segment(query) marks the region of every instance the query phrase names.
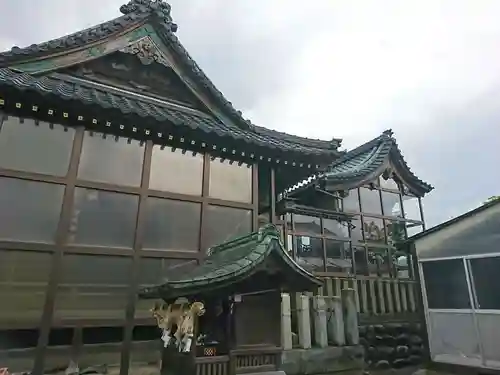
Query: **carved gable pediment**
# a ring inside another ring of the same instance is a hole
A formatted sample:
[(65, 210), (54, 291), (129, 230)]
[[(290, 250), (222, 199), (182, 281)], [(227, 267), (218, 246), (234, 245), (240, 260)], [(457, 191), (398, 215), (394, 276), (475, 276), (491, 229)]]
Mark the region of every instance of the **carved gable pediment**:
[(158, 47), (148, 36), (118, 51), (59, 71), (61, 73), (118, 88), (174, 102), (197, 109), (204, 109), (203, 105), (185, 84), (172, 68), (166, 58)]

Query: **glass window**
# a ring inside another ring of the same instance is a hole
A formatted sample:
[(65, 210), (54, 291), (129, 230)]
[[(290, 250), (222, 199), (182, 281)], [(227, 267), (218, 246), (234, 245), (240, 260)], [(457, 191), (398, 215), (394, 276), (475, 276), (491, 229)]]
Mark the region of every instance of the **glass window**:
[(360, 212), (358, 189), (354, 189), (349, 191), (347, 196), (342, 199), (342, 205), (343, 211), (348, 212)]
[(410, 222), (406, 222), (407, 233), (408, 237), (410, 237), (420, 233), (423, 231), (423, 225)]
[(360, 216), (354, 216), (351, 220), (350, 237), (353, 241), (362, 242), (363, 242), (362, 231), (362, 225)]
[(61, 281), (58, 285), (54, 311), (55, 317), (59, 319), (105, 319), (124, 318), (128, 298), (129, 284), (131, 279), (132, 263), (132, 257), (124, 257), (100, 255), (87, 255), (65, 254), (63, 258)]
[(127, 247), (132, 248), (135, 234), (138, 200), (137, 196), (97, 190), (80, 188), (75, 188), (74, 201), (69, 231), (68, 242), (76, 244), (102, 246)]
[(349, 242), (326, 239), (325, 241), (326, 259), (326, 272), (339, 272), (346, 273), (351, 272), (352, 268), (352, 261), (350, 253), (350, 247)]
[(322, 239), (320, 238), (305, 236), (294, 236), (295, 243), (296, 249), (296, 262), (301, 266), (307, 270), (311, 272), (316, 271), (324, 271), (324, 255), (323, 250)]
[(438, 261), (422, 262), (422, 266), (429, 309), (471, 309), (468, 287), (466, 279), (465, 269), (462, 259), (454, 259), (452, 260), (442, 260)]
[(488, 257), (486, 258), (478, 258), (470, 260), (470, 264), (474, 282), (474, 286), (477, 298), (478, 308), (480, 309), (493, 310), (500, 310), (500, 283), (492, 281), (497, 279), (497, 276), (500, 269), (500, 257)]
[(390, 276), (392, 272), (392, 261), (389, 257), (389, 252), (387, 248), (368, 247), (368, 256), (370, 264), (369, 268), (371, 273), (375, 273), (379, 276), (386, 277)]
[[(41, 317), (45, 300), (45, 295), (49, 281), (52, 263), (52, 254), (32, 251), (22, 251), (0, 250), (0, 300), (2, 301), (0, 311), (0, 320), (7, 320), (19, 322), (26, 320), (34, 322), (38, 321)], [(15, 343), (2, 343), (0, 339), (0, 348), (3, 344), (10, 345)], [(30, 285), (26, 288), (22, 285)]]
[(383, 220), (378, 218), (366, 217), (366, 215), (363, 219), (363, 225), (364, 237), (366, 241), (371, 242), (381, 243), (385, 243), (385, 239), (384, 226)]
[(6, 240), (53, 243), (57, 232), (64, 191), (64, 186), (54, 184), (35, 182), (25, 180), (9, 178), (0, 178), (0, 238)]
[(302, 215), (293, 214), (294, 228), (294, 233), (321, 234), (321, 222), (320, 218)]
[(399, 191), (399, 186), (393, 178), (391, 178), (385, 179), (384, 177), (380, 176), (379, 180), (380, 186), (381, 188), (394, 190)]
[(401, 221), (395, 221), (385, 220), (387, 236), (387, 243), (391, 246), (395, 244), (403, 241), (406, 239), (405, 226), (405, 222)]
[(128, 285), (131, 277), (131, 269), (132, 263), (131, 258), (127, 257), (87, 255), (69, 254), (63, 256), (63, 269), (61, 279), (62, 284), (72, 285), (76, 284), (110, 285)]
[(206, 232), (207, 238), (206, 240), (209, 247), (218, 245), (241, 236), (249, 234), (252, 230), (252, 212), (253, 211), (220, 206), (210, 205), (207, 207), (206, 220)]
[(292, 215), (289, 213), (287, 213), (284, 217), (284, 219), (286, 223), (288, 231), (292, 231)]
[(380, 194), (379, 190), (374, 190), (366, 188), (360, 188), (361, 202), (362, 212), (367, 213), (378, 214), (382, 214), (381, 207)]
[(382, 197), (383, 210), (383, 214), (386, 216), (403, 217), (401, 206), (400, 195), (396, 193), (387, 192), (385, 191), (381, 191)]
[(190, 263), (197, 264), (196, 260), (181, 259), (167, 258), (147, 258), (141, 258), (139, 265), (139, 285), (147, 286), (150, 285), (156, 285), (162, 283), (164, 279), (168, 277), (169, 269), (175, 268), (181, 265), (186, 265)]
[(143, 248), (182, 251), (199, 251), (199, 242), (201, 210), (201, 205), (198, 203), (187, 202), (149, 197), (146, 201), (145, 228), (143, 243)]
[(234, 201), (248, 203), (252, 203), (252, 168), (248, 168), (246, 164), (240, 166), (235, 162), (232, 163), (227, 160), (222, 161), (218, 158), (210, 162), (209, 197), (230, 201)]
[(417, 197), (415, 197), (406, 195), (402, 197), (403, 199), (403, 206), (406, 220), (407, 219), (421, 221), (420, 208), (419, 202)]
[(92, 133), (87, 131), (85, 133), (79, 166), (78, 177), (80, 179), (98, 182), (130, 186), (139, 186), (141, 182), (142, 167), (145, 147), (137, 141), (115, 136), (107, 135), (100, 133)]
[(323, 219), (324, 233), (325, 236), (341, 237), (348, 238), (349, 236), (349, 226), (347, 221), (340, 221), (332, 219)]
[[(139, 262), (138, 281), (139, 285), (142, 287), (161, 284), (164, 280), (170, 276), (170, 270), (178, 268), (180, 266), (189, 268), (190, 266), (194, 267), (198, 264), (197, 260), (166, 258), (141, 258)], [(148, 299), (140, 299), (136, 300), (135, 318), (151, 318), (151, 314), (150, 310), (152, 306), (152, 301)]]
[(393, 262), (394, 262), (397, 273), (398, 278), (410, 278), (410, 276), (412, 272), (411, 268), (412, 266), (411, 260), (411, 256), (409, 254), (405, 254), (404, 252), (394, 250), (393, 253)]
[(193, 155), (190, 151), (184, 153), (179, 149), (174, 150), (170, 147), (163, 149), (159, 146), (155, 145), (152, 152), (151, 169), (149, 188), (154, 190), (158, 190), (199, 196), (202, 194), (203, 166), (203, 155), (199, 154)]
[(1, 124), (0, 133), (0, 166), (4, 168), (29, 172), (33, 172), (58, 176), (64, 176), (67, 174), (75, 131), (73, 128), (66, 128), (57, 124), (49, 124), (45, 122), (40, 122), (36, 126), (34, 120), (26, 119), (21, 123), (19, 118), (11, 116)]
[(353, 247), (353, 251), (355, 266), (355, 270), (356, 274), (363, 275), (369, 275), (369, 267), (367, 261), (366, 247)]

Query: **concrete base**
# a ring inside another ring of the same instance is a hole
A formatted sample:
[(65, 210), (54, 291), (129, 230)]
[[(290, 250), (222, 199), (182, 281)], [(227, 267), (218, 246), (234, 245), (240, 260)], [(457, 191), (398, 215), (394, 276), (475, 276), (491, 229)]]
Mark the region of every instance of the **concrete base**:
[(345, 347), (335, 347), (285, 350), (282, 354), (282, 361), (280, 369), (284, 371), (287, 375), (307, 375), (332, 373), (356, 370), (360, 370), (364, 368), (364, 350), (362, 346), (347, 346)]

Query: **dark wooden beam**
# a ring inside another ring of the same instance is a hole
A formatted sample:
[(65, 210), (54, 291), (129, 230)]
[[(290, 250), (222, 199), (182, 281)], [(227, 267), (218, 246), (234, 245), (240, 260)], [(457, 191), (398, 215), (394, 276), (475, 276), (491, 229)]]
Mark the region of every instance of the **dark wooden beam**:
[(258, 173), (259, 171), (257, 163), (255, 163), (252, 168), (252, 210), (253, 208), (252, 216), (253, 220), (252, 221), (252, 228), (254, 232), (259, 229), (258, 219), (259, 213), (259, 178)]
[(203, 170), (202, 196), (201, 217), (199, 238), (200, 250), (199, 260), (204, 259), (208, 245), (208, 203), (207, 199), (209, 196), (210, 172), (210, 156), (208, 153), (204, 155)]
[(276, 224), (276, 186), (275, 169), (271, 166), (270, 171), (269, 201), (270, 205), (270, 223)]
[(138, 213), (137, 211), (135, 234), (136, 232), (133, 248), (134, 252), (131, 273), (131, 277), (129, 287), (127, 304), (125, 314), (126, 323), (124, 329), (124, 339), (122, 347), (120, 363), (120, 375), (127, 375), (129, 371), (131, 354), (135, 310), (137, 298), (139, 279), (140, 258), (143, 241), (146, 210), (146, 201), (148, 196), (148, 192), (151, 169), (151, 164), (153, 145), (151, 141), (146, 142), (141, 182)]
[(40, 326), (40, 333), (37, 345), (37, 349), (34, 362), (32, 375), (40, 375), (44, 374), (45, 357), (54, 310), (58, 284), (62, 271), (64, 244), (69, 226), (72, 210), (74, 192), (78, 169), (79, 159), (81, 152), (84, 132), (84, 128), (78, 128), (75, 135), (67, 178), (67, 183), (63, 199), (63, 204), (60, 219), (56, 236), (56, 241), (57, 250), (53, 255), (51, 271), (44, 304)]

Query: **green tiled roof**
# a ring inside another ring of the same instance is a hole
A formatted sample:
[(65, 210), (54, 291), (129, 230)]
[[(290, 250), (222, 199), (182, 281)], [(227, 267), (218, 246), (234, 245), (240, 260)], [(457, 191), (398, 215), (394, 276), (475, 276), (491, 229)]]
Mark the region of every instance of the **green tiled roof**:
[(311, 178), (307, 181), (289, 190), (288, 194), (301, 190), (312, 185), (315, 185), (330, 191), (349, 190), (370, 182), (382, 174), (388, 169), (392, 169), (404, 185), (414, 194), (418, 196), (423, 196), (434, 188), (429, 184), (419, 179), (411, 170), (405, 161), (392, 134), (391, 129), (376, 138), (346, 153), (338, 159), (323, 172)]
[[(0, 53), (0, 68), (7, 68), (17, 64), (42, 58), (72, 50), (114, 37), (145, 23), (151, 23), (164, 43), (173, 51), (176, 57), (187, 73), (198, 86), (202, 90), (222, 109), (233, 124), (226, 124), (229, 129), (221, 129), (222, 135), (255, 139), (269, 147), (327, 156), (331, 158), (338, 155), (337, 149), (341, 143), (340, 139), (325, 140), (311, 139), (283, 133), (255, 125), (248, 120), (244, 119), (241, 112), (236, 110), (205, 74), (185, 49), (175, 34), (178, 26), (173, 23), (170, 13), (170, 5), (163, 1), (141, 0), (133, 0), (119, 9), (125, 15), (82, 31), (47, 42), (33, 45), (23, 48), (15, 47), (8, 51)], [(36, 89), (43, 93), (50, 87), (49, 91), (57, 93), (64, 99), (75, 99), (82, 100), (87, 103), (96, 99), (100, 105), (102, 100), (97, 97), (101, 92), (89, 92), (84, 89), (82, 94), (74, 93), (80, 91), (80, 86), (73, 86), (49, 76), (36, 78), (28, 74), (24, 75), (19, 75), (7, 69), (3, 69), (1, 73), (0, 85), (7, 84), (22, 89)], [(141, 102), (137, 111), (157, 116), (156, 109), (141, 108)], [(120, 106), (119, 110), (129, 110), (125, 107)], [(164, 114), (160, 113), (157, 117), (162, 118)], [(215, 129), (223, 127), (220, 123)], [(61, 87), (54, 88), (54, 84)], [(235, 127), (240, 131), (233, 131)], [(205, 129), (202, 124), (201, 130)]]
[(209, 250), (208, 256), (203, 263), (198, 266), (189, 265), (173, 268), (168, 277), (161, 284), (143, 289), (139, 294), (142, 298), (156, 298), (160, 296), (173, 297), (197, 294), (205, 290), (212, 290), (222, 288), (252, 275), (256, 268), (264, 262), (272, 254), (279, 256), (289, 268), (293, 270), (297, 276), (304, 279), (305, 283), (315, 287), (321, 286), (322, 282), (300, 266), (291, 258), (283, 247), (277, 229), (272, 225), (266, 225), (257, 232), (214, 247)]
[(177, 127), (181, 126), (191, 130), (199, 130), (206, 134), (222, 137), (228, 137), (256, 146), (313, 155), (319, 155), (324, 154), (324, 150), (311, 146), (303, 146), (284, 137), (274, 137), (252, 130), (245, 130), (231, 124), (226, 125), (214, 116), (195, 110), (174, 105), (164, 101), (155, 100), (144, 96), (117, 90), (99, 85), (89, 81), (78, 80), (66, 75), (54, 73), (39, 77), (26, 73), (16, 72), (8, 68), (0, 68), (0, 85), (12, 87), (25, 91), (34, 91), (45, 96), (53, 95), (66, 101), (76, 101), (89, 105), (97, 105), (105, 109), (114, 109), (120, 111), (123, 115), (134, 114), (144, 118), (149, 118), (157, 122), (159, 131), (168, 131), (164, 126), (166, 122)]

